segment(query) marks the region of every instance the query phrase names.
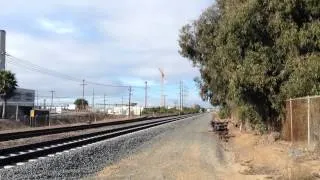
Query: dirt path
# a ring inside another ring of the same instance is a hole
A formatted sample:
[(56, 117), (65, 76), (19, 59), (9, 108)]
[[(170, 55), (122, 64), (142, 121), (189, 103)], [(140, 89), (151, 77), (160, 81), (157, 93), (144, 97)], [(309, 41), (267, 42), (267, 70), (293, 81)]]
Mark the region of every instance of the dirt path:
[(207, 115), (191, 122), (186, 126), (181, 127), (170, 133), (167, 133), (156, 142), (150, 145), (138, 153), (111, 166), (107, 167), (97, 175), (97, 179), (167, 179), (215, 179), (224, 179), (219, 176), (221, 170), (223, 172), (226, 162), (222, 148), (218, 145), (213, 133), (208, 131), (208, 125), (211, 116)]

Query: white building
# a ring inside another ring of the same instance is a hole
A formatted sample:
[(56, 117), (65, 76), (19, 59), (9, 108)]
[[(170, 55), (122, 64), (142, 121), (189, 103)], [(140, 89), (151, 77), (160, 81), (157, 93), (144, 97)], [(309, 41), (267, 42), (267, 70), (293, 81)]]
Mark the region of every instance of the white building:
[[(129, 108), (128, 106), (116, 106), (112, 107), (107, 107), (105, 110), (108, 114), (121, 115), (129, 115)], [(133, 115), (137, 116), (141, 115), (142, 112), (144, 108), (143, 107), (133, 106), (134, 107), (130, 107), (131, 109), (131, 115)], [(98, 110), (103, 113), (104, 109), (99, 108)]]
[(76, 110), (76, 105), (74, 104), (68, 104), (67, 109), (72, 111), (75, 110)]

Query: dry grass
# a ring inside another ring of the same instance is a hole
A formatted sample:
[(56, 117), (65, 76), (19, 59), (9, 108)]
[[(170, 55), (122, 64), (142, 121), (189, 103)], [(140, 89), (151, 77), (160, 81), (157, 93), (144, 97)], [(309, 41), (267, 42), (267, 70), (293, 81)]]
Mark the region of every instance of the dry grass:
[[(319, 158), (309, 158), (310, 152), (296, 149), (301, 149), (301, 147), (297, 147), (293, 146), (289, 143), (284, 141), (274, 142), (269, 142), (266, 135), (262, 136), (258, 136), (253, 134), (245, 133), (240, 133), (237, 128), (232, 128), (231, 133), (236, 137), (231, 139), (231, 143), (229, 145), (231, 150), (234, 154), (234, 161), (238, 166), (240, 168), (246, 167), (250, 167), (246, 174), (250, 176), (255, 175), (267, 175), (275, 179), (293, 180), (316, 179), (313, 174), (313, 172), (320, 172), (320, 162)], [(298, 151), (303, 155), (293, 156), (289, 154), (293, 149)]]
[(4, 119), (0, 120), (0, 131), (15, 129), (20, 129), (27, 128), (26, 124), (25, 126), (22, 122), (20, 122), (13, 120), (2, 120)]

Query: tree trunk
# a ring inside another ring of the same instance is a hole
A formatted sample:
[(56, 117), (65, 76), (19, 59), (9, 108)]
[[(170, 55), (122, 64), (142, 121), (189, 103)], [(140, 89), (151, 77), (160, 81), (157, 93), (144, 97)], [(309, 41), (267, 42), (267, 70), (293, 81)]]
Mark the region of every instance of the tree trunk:
[(2, 115), (2, 119), (5, 119), (6, 107), (6, 100), (3, 101)]

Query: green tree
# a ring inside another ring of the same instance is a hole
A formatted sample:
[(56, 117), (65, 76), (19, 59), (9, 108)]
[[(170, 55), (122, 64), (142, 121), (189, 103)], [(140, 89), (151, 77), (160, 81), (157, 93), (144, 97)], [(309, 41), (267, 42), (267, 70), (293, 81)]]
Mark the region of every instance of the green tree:
[(17, 81), (14, 74), (9, 71), (1, 70), (0, 73), (0, 96), (3, 101), (2, 118), (4, 119), (6, 114), (6, 110), (7, 100), (14, 95), (14, 92), (17, 86)]
[(199, 67), (201, 76), (195, 79), (200, 89), (200, 95), (204, 100), (208, 100), (214, 105), (220, 105), (223, 116), (229, 116), (234, 108), (238, 109), (240, 119), (255, 125), (269, 125), (274, 127), (279, 125), (284, 106), (284, 100), (290, 98), (301, 96), (320, 94), (320, 0), (293, 0), (289, 1), (283, 0), (218, 0), (216, 4), (210, 7), (195, 21), (182, 27), (179, 42), (181, 48), (180, 54), (192, 61), (195, 66)]
[(76, 105), (77, 109), (83, 110), (86, 109), (87, 105), (88, 107), (88, 101), (84, 99), (80, 98), (78, 99), (76, 99), (74, 103)]

